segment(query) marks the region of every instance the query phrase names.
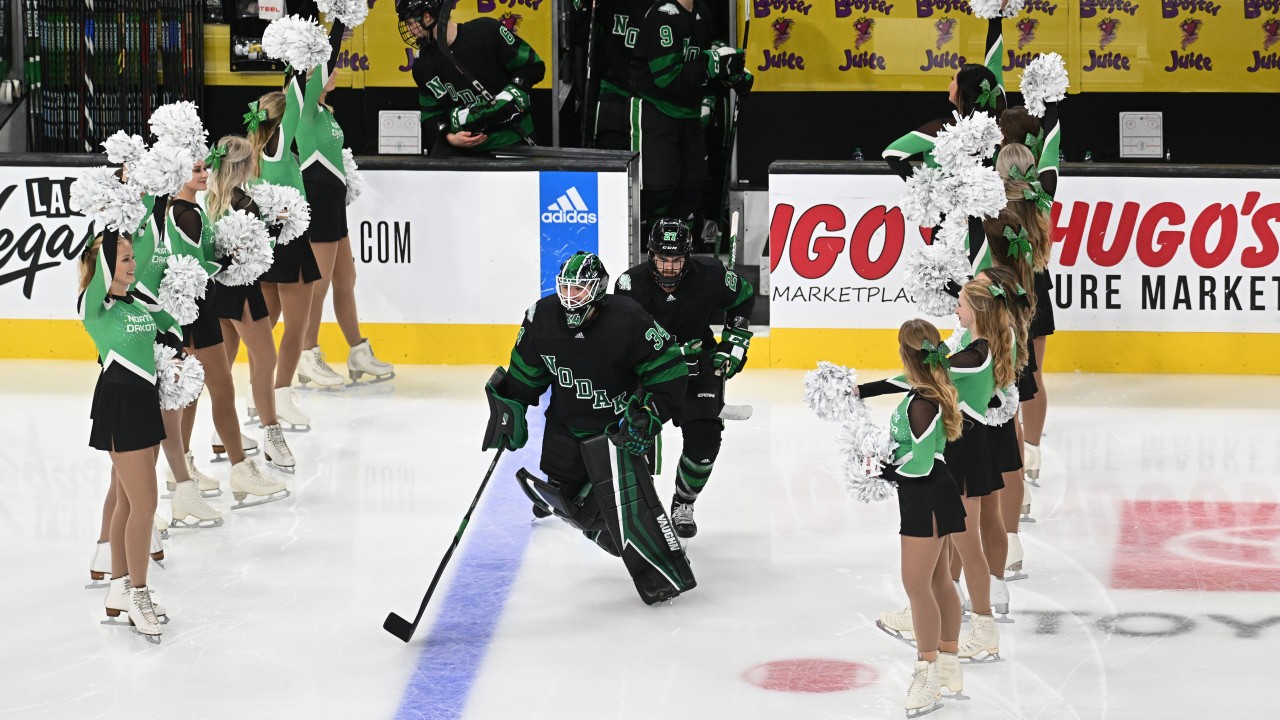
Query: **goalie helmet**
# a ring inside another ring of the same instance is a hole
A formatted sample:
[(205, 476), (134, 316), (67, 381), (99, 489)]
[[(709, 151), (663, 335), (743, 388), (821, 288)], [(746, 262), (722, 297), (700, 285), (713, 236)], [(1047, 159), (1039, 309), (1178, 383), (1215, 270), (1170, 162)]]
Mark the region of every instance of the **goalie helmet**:
[(606, 293), (610, 277), (597, 255), (583, 251), (578, 251), (568, 258), (561, 266), (556, 279), (556, 289), (559, 300), (566, 313), (567, 324), (571, 329), (582, 326), (592, 308)]
[[(399, 31), (403, 40), (411, 47), (417, 48), (422, 41), (431, 39), (436, 22), (429, 26), (422, 23), (422, 16), (429, 13), (437, 22), (451, 0), (396, 0), (396, 10), (399, 23)], [(410, 25), (415, 25), (420, 28), (423, 34), (416, 34)]]
[[(692, 251), (692, 235), (686, 224), (679, 219), (661, 219), (654, 223), (650, 230), (647, 247), (649, 254), (649, 272), (660, 287), (669, 290), (678, 286), (688, 267), (688, 257)], [(682, 258), (677, 263), (665, 262), (659, 263), (657, 256), (668, 258)]]

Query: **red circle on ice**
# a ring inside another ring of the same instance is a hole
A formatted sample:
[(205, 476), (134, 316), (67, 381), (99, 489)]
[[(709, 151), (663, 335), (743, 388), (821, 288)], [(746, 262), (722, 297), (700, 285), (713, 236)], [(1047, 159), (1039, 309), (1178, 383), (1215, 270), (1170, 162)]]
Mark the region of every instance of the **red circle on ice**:
[(878, 680), (878, 673), (874, 667), (854, 662), (825, 659), (790, 659), (764, 663), (748, 669), (741, 675), (746, 682), (766, 690), (797, 693), (828, 693), (859, 689), (874, 683)]

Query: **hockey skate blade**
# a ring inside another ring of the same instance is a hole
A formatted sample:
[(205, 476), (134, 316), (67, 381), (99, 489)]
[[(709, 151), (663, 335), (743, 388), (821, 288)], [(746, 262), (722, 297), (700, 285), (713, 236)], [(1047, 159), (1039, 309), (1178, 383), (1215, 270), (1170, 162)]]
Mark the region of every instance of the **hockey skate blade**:
[(170, 523), (170, 528), (203, 529), (221, 527), (224, 523), (222, 516), (214, 519), (198, 519), (193, 523), (188, 521), (184, 518), (180, 520), (176, 518), (172, 519)]
[(916, 647), (916, 643), (913, 638), (909, 638), (903, 634), (889, 627), (879, 620), (876, 620), (876, 626), (891, 637), (896, 639), (914, 648)]
[(275, 502), (290, 497), (292, 491), (285, 490), (266, 496), (253, 496), (256, 500), (251, 502), (244, 502), (245, 498), (250, 497), (248, 493), (233, 493), (233, 497), (237, 500), (237, 504), (231, 506), (231, 510), (243, 509)]
[(722, 409), (719, 416), (722, 420), (737, 421), (744, 421), (748, 420), (752, 417), (754, 409), (752, 405), (725, 405)]
[(397, 614), (393, 612), (388, 614), (383, 625), (384, 630), (406, 643), (410, 641), (415, 629), (414, 625), (405, 620)]
[(925, 716), (941, 708), (942, 704), (939, 700), (935, 700), (931, 706), (914, 710), (907, 710), (905, 715), (908, 720)]

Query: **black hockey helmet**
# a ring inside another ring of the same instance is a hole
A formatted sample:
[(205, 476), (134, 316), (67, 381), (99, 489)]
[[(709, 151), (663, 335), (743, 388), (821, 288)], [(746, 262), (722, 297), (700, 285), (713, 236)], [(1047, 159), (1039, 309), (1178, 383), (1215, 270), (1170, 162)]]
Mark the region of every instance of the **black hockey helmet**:
[[(668, 289), (678, 286), (688, 267), (688, 257), (691, 253), (693, 241), (691, 232), (686, 224), (679, 219), (665, 218), (657, 221), (651, 226), (647, 245), (647, 249), (650, 255), (649, 262), (650, 273), (659, 286)], [(682, 257), (686, 260), (674, 274), (661, 272), (655, 257), (660, 255), (666, 257)]]
[(565, 260), (559, 270), (556, 280), (556, 289), (559, 300), (566, 313), (567, 322), (570, 328), (576, 328), (583, 325), (591, 308), (606, 294), (609, 281), (609, 276), (599, 257), (593, 253), (578, 251)]
[(442, 12), (453, 0), (396, 0), (396, 9), (401, 37), (410, 47), (417, 47), (424, 38), (411, 31), (409, 23), (415, 23), (426, 32), (427, 39), (431, 36), (434, 23), (430, 26), (422, 24), (421, 19), (424, 13), (428, 13), (438, 21)]

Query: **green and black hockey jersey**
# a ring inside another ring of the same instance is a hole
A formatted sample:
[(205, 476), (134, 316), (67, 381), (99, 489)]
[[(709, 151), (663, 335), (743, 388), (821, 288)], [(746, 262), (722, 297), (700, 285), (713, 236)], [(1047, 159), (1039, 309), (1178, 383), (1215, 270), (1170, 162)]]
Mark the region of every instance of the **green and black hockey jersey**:
[(649, 8), (640, 22), (639, 32), (631, 58), (631, 77), (633, 94), (652, 105), (666, 116), (679, 119), (699, 119), (709, 77), (708, 60), (702, 52), (709, 49), (713, 40), (709, 11), (703, 2), (695, 0), (692, 12), (673, 0), (659, 1)]
[(676, 289), (670, 294), (658, 286), (652, 276), (647, 262), (633, 267), (620, 276), (615, 284), (615, 294), (633, 298), (648, 312), (681, 344), (697, 339), (703, 339), (703, 354), (710, 356), (716, 350), (716, 340), (710, 326), (718, 321), (721, 313), (725, 313), (724, 326), (744, 328), (748, 327), (755, 300), (754, 288), (749, 281), (710, 258), (689, 256), (686, 261), (687, 270)]
[(511, 355), (507, 390), (519, 401), (534, 405), (549, 385), (552, 389), (547, 417), (581, 438), (601, 434), (620, 417), (629, 397), (636, 392), (653, 394), (653, 409), (663, 421), (680, 418), (687, 381), (687, 366), (670, 334), (631, 298), (607, 295), (596, 302), (594, 319), (584, 327), (570, 328), (556, 294), (541, 299), (527, 310)]
[[(449, 45), (449, 51), (483, 87), (475, 88), (435, 44), (421, 49), (414, 61), (412, 73), (419, 95), (424, 143), (442, 142), (449, 128), (451, 111), (456, 107), (470, 107), (498, 94), (509, 84), (515, 84), (527, 92), (545, 76), (545, 64), (530, 45), (494, 18), (480, 18), (457, 25), (455, 41)], [(527, 136), (533, 133), (533, 120), (528, 112), (513, 124), (488, 133), (486, 141), (474, 149), (481, 150), (508, 146), (520, 141), (522, 133)]]
[(631, 93), (631, 57), (639, 36), (640, 24), (647, 10), (652, 3), (645, 0), (599, 0), (596, 5), (596, 12), (599, 16), (598, 24), (600, 56), (599, 62), (600, 93), (629, 97)]

